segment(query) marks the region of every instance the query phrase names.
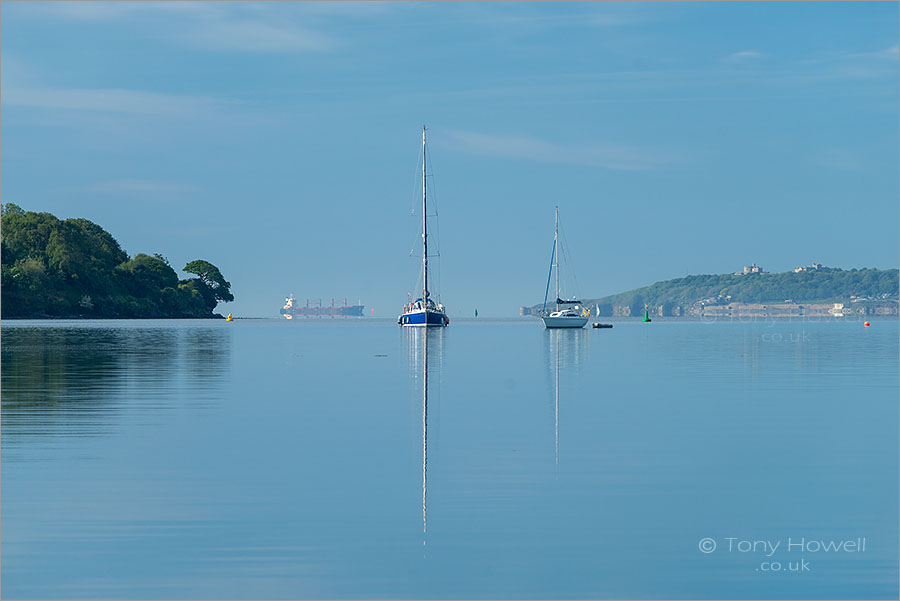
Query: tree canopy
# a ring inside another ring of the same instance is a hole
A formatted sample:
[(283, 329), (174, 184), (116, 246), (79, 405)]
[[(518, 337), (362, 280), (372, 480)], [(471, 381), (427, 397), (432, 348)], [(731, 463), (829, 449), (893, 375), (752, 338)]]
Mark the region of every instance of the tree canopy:
[(2, 269), (2, 317), (209, 317), (219, 301), (233, 301), (230, 286), (217, 267), (206, 261), (192, 261), (187, 265), (198, 278), (181, 280), (162, 254), (137, 254), (131, 259), (111, 234), (95, 223), (82, 218), (61, 220), (49, 213), (25, 211), (13, 203), (2, 206), (2, 242), (0, 246)]
[(636, 301), (654, 306), (670, 303), (686, 306), (703, 299), (716, 299), (720, 297), (735, 302), (753, 303), (780, 302), (790, 299), (796, 302), (826, 302), (846, 300), (853, 296), (864, 298), (898, 298), (898, 269), (884, 270), (866, 268), (846, 270), (830, 268), (816, 270), (778, 273), (695, 275), (660, 282), (638, 289), (585, 302), (618, 305), (633, 305)]
[(612, 314), (613, 306), (631, 306), (631, 315), (642, 314), (644, 305), (656, 307), (690, 306), (700, 300), (713, 300), (717, 302), (778, 303), (789, 299), (795, 302), (839, 302), (849, 300), (851, 296), (875, 299), (889, 298), (897, 300), (900, 293), (900, 282), (897, 269), (883, 270), (869, 268), (845, 270), (825, 267), (817, 270), (776, 273), (754, 273), (745, 275), (723, 274), (691, 275), (600, 298), (585, 299), (585, 305), (601, 305), (602, 314)]
[(199, 276), (186, 281), (191, 285), (192, 289), (196, 289), (211, 307), (215, 307), (218, 301), (231, 302), (234, 298), (230, 291), (231, 284), (225, 280), (220, 271), (215, 265), (204, 260), (195, 260), (186, 264), (182, 271)]

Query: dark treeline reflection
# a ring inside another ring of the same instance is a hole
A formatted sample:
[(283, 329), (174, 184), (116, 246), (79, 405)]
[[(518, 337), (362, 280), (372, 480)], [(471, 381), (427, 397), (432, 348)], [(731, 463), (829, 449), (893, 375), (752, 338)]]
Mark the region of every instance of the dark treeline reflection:
[(121, 412), (157, 410), (173, 404), (193, 404), (221, 390), (222, 374), (226, 371), (231, 349), (229, 332), (213, 328), (184, 330), (176, 328), (5, 327), (2, 340), (2, 435), (4, 447), (32, 436), (92, 436), (109, 434), (114, 430)]
[(217, 328), (195, 328), (180, 332), (183, 336), (182, 346), (184, 350), (184, 367), (187, 386), (193, 393), (195, 398), (209, 398), (221, 389), (223, 379), (229, 371), (230, 355), (231, 355), (230, 332)]

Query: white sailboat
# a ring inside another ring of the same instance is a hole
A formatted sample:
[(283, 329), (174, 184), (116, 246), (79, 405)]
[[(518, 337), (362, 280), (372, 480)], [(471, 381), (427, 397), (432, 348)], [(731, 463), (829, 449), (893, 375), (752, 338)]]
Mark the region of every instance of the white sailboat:
[[(556, 210), (554, 245), (551, 260), (551, 272), (548, 276), (547, 290), (545, 294), (544, 305), (541, 315), (544, 325), (548, 328), (583, 328), (587, 322), (589, 311), (581, 305), (581, 301), (573, 299), (569, 300), (560, 299), (559, 267), (559, 211), (557, 205)], [(555, 271), (556, 293), (555, 311), (547, 312), (547, 296), (549, 292), (550, 277)]]

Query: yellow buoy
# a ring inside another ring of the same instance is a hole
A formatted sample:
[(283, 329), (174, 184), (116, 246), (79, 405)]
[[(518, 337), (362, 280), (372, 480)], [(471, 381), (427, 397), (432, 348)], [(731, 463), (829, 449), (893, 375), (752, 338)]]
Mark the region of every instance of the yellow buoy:
[(233, 321), (233, 319), (232, 314), (230, 314), (226, 317), (226, 321)]

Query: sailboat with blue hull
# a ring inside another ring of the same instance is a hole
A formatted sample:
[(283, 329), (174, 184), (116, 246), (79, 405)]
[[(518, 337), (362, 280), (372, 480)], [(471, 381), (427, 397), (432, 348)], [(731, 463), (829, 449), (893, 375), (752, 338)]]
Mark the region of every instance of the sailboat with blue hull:
[(428, 251), (426, 163), (425, 153), (426, 149), (426, 130), (423, 125), (422, 148), (422, 186), (423, 190), (422, 201), (422, 239), (423, 243), (422, 266), (422, 277), (423, 287), (421, 297), (406, 304), (401, 314), (398, 318), (398, 325), (414, 327), (444, 327), (449, 325), (449, 318), (446, 314), (444, 306), (432, 299), (428, 287)]

